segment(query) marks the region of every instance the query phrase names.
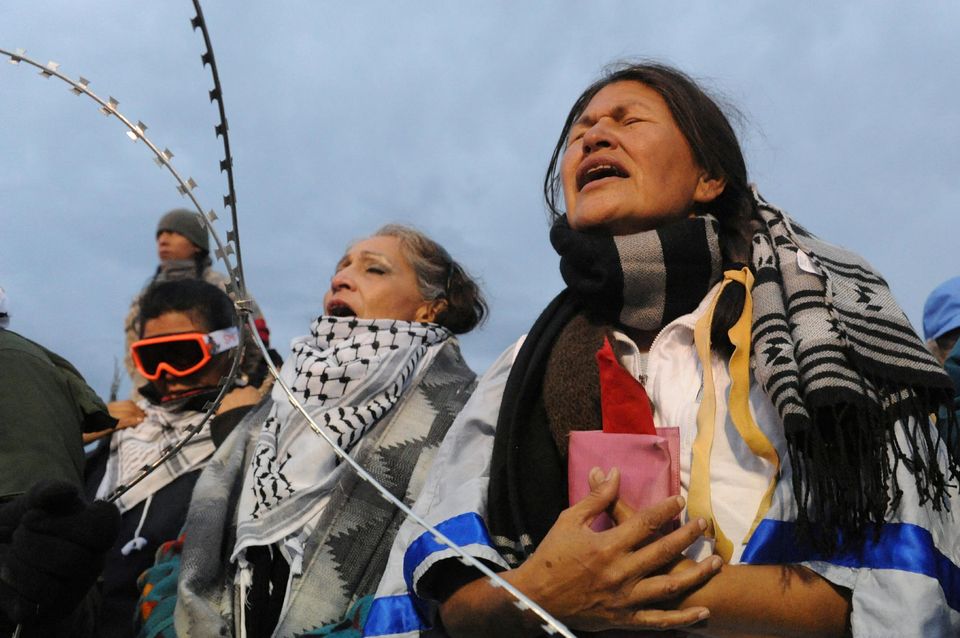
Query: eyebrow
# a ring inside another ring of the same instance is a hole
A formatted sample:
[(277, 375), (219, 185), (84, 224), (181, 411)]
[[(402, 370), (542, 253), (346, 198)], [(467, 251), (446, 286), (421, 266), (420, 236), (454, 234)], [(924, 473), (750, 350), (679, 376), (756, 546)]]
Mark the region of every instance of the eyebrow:
[[(649, 104), (642, 100), (637, 99), (626, 103), (615, 106), (610, 115), (615, 119), (622, 119), (631, 107), (639, 107), (649, 109)], [(595, 120), (584, 112), (572, 125), (571, 129), (577, 126), (589, 126), (595, 123)]]
[[(385, 254), (377, 252), (364, 250), (360, 252), (356, 257), (358, 261), (366, 260), (379, 262), (387, 266), (392, 267), (393, 265), (389, 258)], [(337, 263), (337, 270), (344, 266), (344, 264), (350, 260), (350, 255), (346, 253)]]

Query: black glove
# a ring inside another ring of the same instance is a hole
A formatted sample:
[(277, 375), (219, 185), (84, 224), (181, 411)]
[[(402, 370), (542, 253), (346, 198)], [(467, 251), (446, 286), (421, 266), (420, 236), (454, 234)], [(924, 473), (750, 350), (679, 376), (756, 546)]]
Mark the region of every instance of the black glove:
[(75, 486), (64, 482), (47, 481), (36, 484), (25, 496), (25, 510), (9, 544), (0, 545), (0, 609), (12, 622), (51, 620), (66, 617), (74, 610), (100, 575), (107, 550), (113, 545), (119, 532), (120, 516), (115, 506), (101, 501), (86, 503)]
[(14, 531), (19, 524), (21, 519), (27, 508), (27, 499), (26, 495), (20, 495), (0, 504), (0, 544), (9, 544), (12, 540), (12, 536)]

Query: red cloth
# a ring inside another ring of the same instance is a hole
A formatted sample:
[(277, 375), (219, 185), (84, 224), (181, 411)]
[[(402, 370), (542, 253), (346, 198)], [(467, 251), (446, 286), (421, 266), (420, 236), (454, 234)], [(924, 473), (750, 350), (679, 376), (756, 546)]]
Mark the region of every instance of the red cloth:
[(599, 371), (603, 431), (607, 433), (630, 433), (656, 435), (657, 431), (654, 425), (652, 410), (648, 396), (642, 384), (620, 365), (615, 356), (609, 340), (605, 337), (603, 345), (596, 354)]
[(254, 322), (258, 333), (265, 346), (269, 347), (270, 339), (270, 331), (265, 321), (265, 319), (261, 318), (256, 318)]

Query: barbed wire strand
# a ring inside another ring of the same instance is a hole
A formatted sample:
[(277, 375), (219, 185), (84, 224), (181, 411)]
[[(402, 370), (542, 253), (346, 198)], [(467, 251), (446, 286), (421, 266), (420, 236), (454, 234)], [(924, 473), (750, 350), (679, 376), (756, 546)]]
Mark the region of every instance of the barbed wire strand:
[(244, 275), (239, 236), (239, 226), (236, 206), (237, 202), (233, 170), (233, 160), (230, 149), (229, 130), (225, 112), (222, 87), (209, 33), (199, 0), (192, 0), (197, 15), (190, 22), (194, 30), (200, 29), (204, 42), (205, 50), (201, 57), (202, 64), (209, 67), (212, 77), (214, 88), (209, 91), (210, 102), (217, 101), (219, 122), (215, 127), (215, 134), (222, 139), (224, 156), (219, 165), (222, 173), (226, 173), (228, 193), (223, 198), (224, 208), (230, 207), (232, 224), (232, 238), (229, 231), (227, 237), (228, 242), (232, 240), (236, 250), (236, 256), (239, 290), (238, 295), (246, 298), (246, 281)]
[[(522, 611), (530, 610), (543, 621), (541, 628), (549, 635), (559, 634), (568, 638), (575, 638), (568, 628), (527, 596), (418, 515), (372, 476), (344, 450), (314, 420), (282, 379), (257, 331), (251, 314), (252, 302), (246, 298), (239, 298), (240, 292), (244, 289), (238, 248), (234, 248), (237, 237), (236, 233), (225, 243), (221, 241), (213, 222), (219, 218), (212, 209), (206, 215), (192, 191), (198, 186), (192, 178), (183, 179), (171, 163), (173, 153), (166, 149), (162, 150), (146, 137), (147, 126), (139, 120), (136, 125), (118, 110), (119, 102), (111, 96), (106, 101), (89, 89), (89, 81), (82, 76), (76, 81), (59, 71), (60, 64), (50, 60), (45, 66), (27, 56), (24, 49), (17, 49), (13, 52), (0, 48), (0, 55), (7, 56), (14, 65), (24, 62), (39, 69), (42, 76), (58, 78), (71, 86), (71, 91), (77, 95), (86, 95), (100, 105), (100, 112), (107, 116), (115, 116), (128, 129), (127, 136), (134, 141), (142, 140), (155, 156), (155, 162), (168, 170), (177, 182), (179, 192), (190, 199), (217, 245), (216, 255), (225, 265), (233, 283), (238, 298), (235, 302), (241, 322), (241, 343), (244, 330), (248, 330), (263, 355), (269, 371), (292, 405), (306, 420), (313, 431), (330, 445), (336, 456), (349, 465), (358, 476), (373, 487), (382, 497), (431, 534), (435, 541), (449, 548), (461, 562), (478, 570), (488, 578), (492, 587), (505, 589), (515, 600), (514, 605)], [(196, 433), (210, 417), (227, 391), (238, 369), (242, 349), (238, 347), (227, 383), (223, 383), (216, 399), (206, 406), (208, 412), (199, 426), (191, 431), (177, 444), (166, 449), (157, 461), (141, 469), (141, 473), (131, 482), (117, 488), (110, 498), (111, 502), (127, 491), (178, 452)], [(217, 99), (221, 109), (221, 123), (226, 131), (222, 108), (222, 94)], [(203, 28), (208, 54), (210, 50), (208, 32)], [(194, 20), (204, 24), (200, 10)], [(230, 264), (229, 255), (236, 256), (237, 265)], [(13, 638), (20, 637), (21, 626), (17, 626)], [(214, 64), (212, 54), (203, 61)], [(224, 160), (231, 164), (229, 154)]]

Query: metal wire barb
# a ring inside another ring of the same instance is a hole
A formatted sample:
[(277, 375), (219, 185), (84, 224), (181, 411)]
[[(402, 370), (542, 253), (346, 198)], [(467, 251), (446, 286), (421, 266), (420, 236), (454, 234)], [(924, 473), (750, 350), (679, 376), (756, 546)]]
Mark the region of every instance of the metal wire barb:
[(236, 196), (233, 169), (233, 161), (230, 149), (229, 136), (222, 89), (211, 40), (199, 0), (192, 0), (196, 15), (190, 22), (194, 30), (200, 29), (204, 42), (205, 50), (201, 57), (202, 65), (209, 66), (214, 86), (209, 92), (209, 98), (211, 102), (216, 101), (218, 106), (219, 122), (215, 127), (215, 133), (223, 142), (224, 156), (219, 164), (221, 172), (226, 172), (228, 193), (223, 198), (223, 204), (224, 208), (230, 207), (232, 222), (233, 236), (228, 233), (228, 241), (232, 239), (236, 247), (237, 265), (239, 276), (239, 286), (238, 295), (246, 296), (245, 281), (243, 274), (243, 264), (240, 252), (238, 217), (236, 209)]

